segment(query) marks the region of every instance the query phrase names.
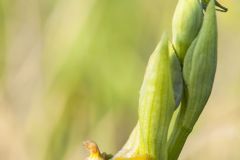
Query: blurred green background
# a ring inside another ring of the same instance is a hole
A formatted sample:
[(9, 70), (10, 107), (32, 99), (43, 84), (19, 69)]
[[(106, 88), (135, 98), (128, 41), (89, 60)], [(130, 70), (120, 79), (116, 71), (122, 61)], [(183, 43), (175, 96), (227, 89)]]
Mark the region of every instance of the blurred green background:
[[(171, 32), (171, 20), (177, 1), (157, 0), (0, 0), (0, 160), (81, 160), (86, 154), (82, 146), (82, 142), (87, 139), (95, 140), (103, 151), (114, 153), (122, 147), (137, 120), (138, 95), (146, 65), (149, 57), (158, 42), (163, 31)], [(185, 147), (180, 157), (181, 160), (240, 160), (240, 134), (240, 38), (240, 0), (225, 0), (219, 1), (229, 8), (229, 13), (218, 13), (219, 39), (218, 67), (213, 92), (207, 106), (198, 122)]]

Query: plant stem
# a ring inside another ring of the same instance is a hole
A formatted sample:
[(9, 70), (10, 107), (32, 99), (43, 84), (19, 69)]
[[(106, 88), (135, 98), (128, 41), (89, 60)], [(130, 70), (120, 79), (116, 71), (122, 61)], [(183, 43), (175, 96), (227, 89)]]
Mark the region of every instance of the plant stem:
[(187, 99), (186, 88), (185, 90), (181, 106), (180, 111), (179, 111), (177, 119), (175, 123), (173, 131), (169, 139), (168, 144), (168, 156), (169, 160), (177, 160), (189, 134), (191, 133), (191, 129), (188, 128), (183, 125), (183, 121), (185, 114), (185, 113), (187, 106)]
[(171, 140), (170, 143), (168, 152), (169, 156), (169, 160), (177, 160), (186, 141), (188, 136), (191, 132), (191, 129), (189, 129), (185, 127), (182, 126), (178, 128), (174, 134), (174, 135)]

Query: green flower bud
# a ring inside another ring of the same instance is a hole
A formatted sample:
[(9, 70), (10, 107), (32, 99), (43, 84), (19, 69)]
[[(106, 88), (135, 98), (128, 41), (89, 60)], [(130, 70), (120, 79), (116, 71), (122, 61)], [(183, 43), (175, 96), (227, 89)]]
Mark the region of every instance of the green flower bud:
[(211, 0), (208, 5), (204, 19), (203, 25), (199, 34), (197, 38), (193, 43), (186, 55), (184, 62), (183, 73), (185, 82), (187, 86), (187, 94), (188, 96), (187, 107), (183, 122), (183, 125), (189, 129), (192, 129), (203, 109), (206, 104), (211, 92), (216, 70), (217, 60), (217, 25), (216, 20), (215, 1)]
[[(169, 53), (171, 69), (172, 84), (173, 86), (174, 92), (175, 106), (178, 107), (182, 97), (183, 91), (183, 80), (182, 71), (180, 63), (178, 59), (171, 43), (169, 43)], [(115, 153), (114, 159), (120, 157), (120, 158), (124, 157), (125, 158), (129, 158), (134, 157), (138, 155), (140, 136), (140, 134), (139, 123), (137, 123), (130, 136), (125, 144), (120, 151), (116, 154)]]
[(202, 25), (203, 17), (203, 12), (202, 7), (198, 0), (179, 0), (175, 11), (172, 24), (173, 40), (173, 44), (175, 48), (177, 54), (182, 64), (184, 59), (187, 50), (191, 44), (198, 34), (200, 29)]
[[(181, 100), (183, 91), (183, 80), (182, 71), (180, 63), (178, 59), (171, 43), (169, 43), (169, 54), (171, 70), (172, 83), (174, 91), (175, 106), (177, 107), (179, 104)], [(127, 158), (131, 158), (136, 156), (140, 154), (138, 153), (139, 149), (140, 133), (139, 123), (140, 122), (138, 122), (127, 141), (120, 151), (116, 154), (115, 153), (114, 159), (119, 157), (122, 158), (122, 157)]]
[(153, 159), (157, 159), (166, 160), (168, 155), (167, 154), (167, 145), (166, 147), (167, 140), (168, 130), (171, 118), (175, 108), (175, 105), (173, 89), (171, 73), (171, 66), (168, 48), (168, 39), (164, 35), (156, 49), (151, 56), (145, 73), (144, 80), (140, 93), (139, 108), (139, 115), (140, 137), (140, 144), (139, 153), (145, 155), (150, 155)]

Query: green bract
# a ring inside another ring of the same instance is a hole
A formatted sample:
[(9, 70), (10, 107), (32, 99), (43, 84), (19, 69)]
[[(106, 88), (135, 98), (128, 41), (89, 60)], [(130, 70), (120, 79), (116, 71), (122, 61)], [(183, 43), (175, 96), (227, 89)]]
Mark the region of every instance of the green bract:
[(168, 41), (166, 35), (164, 35), (156, 49), (151, 56), (145, 73), (144, 80), (141, 90), (140, 94), (139, 107), (139, 114), (140, 136), (140, 148), (139, 150), (140, 154), (147, 154), (156, 159), (167, 160), (167, 140), (168, 130), (171, 119), (175, 106), (174, 96), (173, 89), (171, 73), (171, 65), (169, 55), (168, 45)]
[(211, 92), (215, 74), (216, 70), (217, 60), (217, 28), (216, 17), (215, 4), (213, 0), (209, 4), (205, 15), (203, 25), (200, 32), (198, 37), (193, 51), (188, 53), (184, 61), (184, 69), (183, 67), (184, 75), (184, 79), (187, 86), (188, 96), (187, 108), (184, 119), (184, 123), (185, 127), (192, 128), (197, 120), (205, 105), (208, 99)]

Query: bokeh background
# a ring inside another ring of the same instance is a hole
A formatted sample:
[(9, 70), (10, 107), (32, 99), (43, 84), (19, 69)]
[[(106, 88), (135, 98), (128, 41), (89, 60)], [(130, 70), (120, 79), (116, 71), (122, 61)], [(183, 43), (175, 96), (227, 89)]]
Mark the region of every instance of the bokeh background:
[[(157, 0), (0, 0), (0, 160), (81, 160), (86, 154), (82, 146), (82, 142), (87, 139), (95, 140), (103, 151), (114, 153), (122, 147), (137, 120), (138, 95), (147, 62), (149, 57), (159, 40), (162, 33), (166, 31), (171, 34), (171, 20), (177, 1)], [(219, 1), (230, 9), (228, 13), (218, 13), (219, 40), (218, 67), (213, 92), (207, 105), (193, 132), (187, 142), (179, 160), (240, 160), (240, 60), (240, 0), (223, 0)]]

